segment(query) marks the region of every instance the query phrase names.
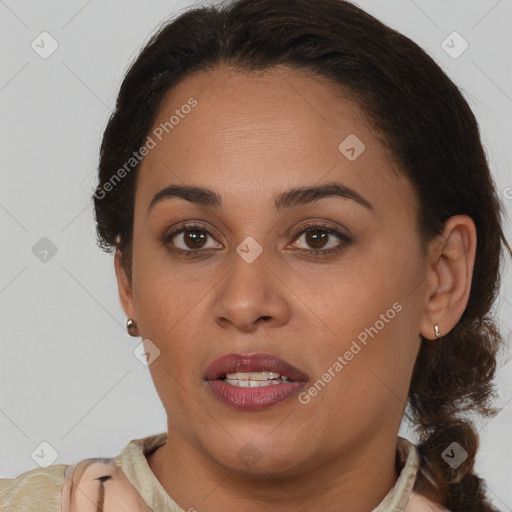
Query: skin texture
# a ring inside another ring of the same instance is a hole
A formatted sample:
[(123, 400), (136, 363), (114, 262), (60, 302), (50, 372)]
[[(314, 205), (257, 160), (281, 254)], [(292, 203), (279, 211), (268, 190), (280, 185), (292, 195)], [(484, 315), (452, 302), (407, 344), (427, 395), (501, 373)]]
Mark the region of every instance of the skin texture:
[[(151, 468), (170, 496), (185, 510), (193, 507), (200, 512), (235, 510), (260, 511), (331, 510), (372, 511), (396, 482), (395, 448), (421, 335), (435, 341), (434, 324), (445, 334), (457, 323), (468, 301), (476, 242), (474, 223), (466, 216), (451, 217), (443, 234), (429, 244), (427, 256), (422, 252), (417, 225), (418, 200), (410, 182), (394, 168), (379, 137), (358, 106), (337, 96), (333, 86), (320, 78), (284, 68), (250, 74), (223, 67), (193, 75), (168, 92), (153, 126), (163, 123), (193, 95), (198, 103), (144, 158), (138, 176), (135, 200), (132, 281), (122, 267), (119, 250), (114, 258), (120, 298), (127, 316), (138, 321), (138, 334), (156, 345), (161, 353), (150, 365), (151, 375), (168, 416), (168, 443), (147, 458)], [(203, 381), (205, 367), (224, 354), (269, 352), (291, 363), (309, 376), (306, 391), (347, 351), (360, 333), (374, 325), (396, 302), (402, 307), (317, 395), (304, 405), (296, 396), (262, 411), (238, 411), (217, 400)], [(335, 181), (351, 188), (374, 206), (371, 210), (348, 198), (329, 197), (277, 213), (273, 203), (274, 195), (294, 187), (316, 185)], [(148, 205), (156, 193), (174, 183), (212, 188), (224, 198), (221, 208), (208, 208), (177, 198), (160, 201), (148, 212)], [(209, 235), (201, 246), (181, 233), (165, 246), (160, 239), (180, 228), (182, 221), (202, 221)], [(346, 244), (333, 234), (323, 241), (300, 233), (309, 221), (319, 221), (352, 239)], [(365, 143), (365, 151), (352, 162), (337, 147), (352, 133)], [(235, 250), (250, 235), (264, 250), (254, 262), (248, 264)], [(260, 459), (248, 468), (237, 454), (248, 442), (255, 446)], [(169, 249), (173, 244), (193, 252), (204, 246), (203, 256), (188, 258)], [(338, 254), (323, 256), (306, 255), (305, 251), (341, 246)]]

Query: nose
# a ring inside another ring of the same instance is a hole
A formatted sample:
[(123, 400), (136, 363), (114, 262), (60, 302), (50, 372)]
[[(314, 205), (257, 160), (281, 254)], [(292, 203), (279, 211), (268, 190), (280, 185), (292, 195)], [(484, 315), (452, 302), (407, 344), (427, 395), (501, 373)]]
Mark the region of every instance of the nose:
[(219, 326), (225, 329), (236, 329), (248, 332), (255, 330), (261, 325), (265, 325), (269, 327), (278, 327), (288, 323), (290, 316), (290, 310), (286, 295), (287, 286), (277, 275), (277, 270), (272, 269), (264, 250), (256, 260), (249, 262), (235, 252), (231, 255), (230, 269), (215, 289), (217, 293), (212, 308), (214, 319)]

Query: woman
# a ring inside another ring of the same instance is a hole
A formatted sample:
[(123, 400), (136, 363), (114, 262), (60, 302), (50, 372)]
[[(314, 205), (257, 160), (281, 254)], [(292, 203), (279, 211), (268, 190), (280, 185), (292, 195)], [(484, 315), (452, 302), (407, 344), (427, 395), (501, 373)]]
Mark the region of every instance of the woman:
[[(115, 270), (129, 333), (142, 338), (151, 374), (168, 416), (168, 432), (131, 441), (116, 459), (94, 459), (27, 472), (16, 479), (0, 481), (0, 495), (7, 510), (161, 510), (212, 512), (231, 510), (494, 511), (485, 494), (484, 482), (472, 471), (478, 445), (477, 427), (463, 416), (468, 412), (492, 417), (493, 379), (501, 337), (490, 312), (498, 290), (503, 248), (511, 252), (502, 232), (500, 209), (473, 113), (457, 88), (421, 48), (347, 1), (338, 0), (240, 0), (221, 6), (190, 10), (162, 28), (148, 43), (126, 75), (102, 142), (98, 184), (94, 199), (100, 247), (115, 251)], [(416, 425), (421, 441), (417, 447), (397, 434), (404, 414)]]

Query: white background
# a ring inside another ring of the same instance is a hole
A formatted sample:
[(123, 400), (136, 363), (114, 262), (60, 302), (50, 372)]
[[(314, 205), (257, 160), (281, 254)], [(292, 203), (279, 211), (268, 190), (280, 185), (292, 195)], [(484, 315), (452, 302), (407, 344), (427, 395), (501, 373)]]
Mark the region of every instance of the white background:
[[(69, 0), (65, 1), (0, 0), (0, 107), (2, 152), (0, 198), (0, 222), (2, 238), (0, 257), (0, 312), (1, 344), (0, 367), (0, 477), (12, 477), (37, 466), (30, 454), (45, 440), (59, 453), (54, 463), (73, 463), (84, 458), (116, 455), (131, 439), (166, 431), (165, 412), (154, 389), (148, 370), (132, 354), (140, 340), (127, 336), (124, 326), (125, 318), (118, 301), (112, 256), (102, 253), (95, 243), (91, 196), (95, 184), (100, 140), (126, 68), (148, 37), (161, 22), (192, 2), (186, 1)], [(478, 117), (498, 191), (509, 214), (512, 208), (511, 139), (512, 127), (512, 71), (512, 0), (359, 0), (359, 5), (411, 38), (427, 50), (462, 89)], [(511, 458), (512, 366), (503, 360), (498, 382), (502, 412), (486, 425), (480, 425), (481, 445), (476, 470), (488, 481), (490, 495), (501, 510), (512, 510), (512, 490), (509, 471)], [(511, 275), (506, 273), (497, 309), (508, 341), (512, 324)], [(40, 57), (30, 45), (45, 30), (58, 42), (58, 48), (47, 60)], [(470, 44), (468, 50), (454, 60), (440, 45), (455, 30)], [(31, 251), (42, 237), (50, 238), (58, 252), (44, 264)], [(413, 433), (403, 426), (401, 434), (415, 440)]]

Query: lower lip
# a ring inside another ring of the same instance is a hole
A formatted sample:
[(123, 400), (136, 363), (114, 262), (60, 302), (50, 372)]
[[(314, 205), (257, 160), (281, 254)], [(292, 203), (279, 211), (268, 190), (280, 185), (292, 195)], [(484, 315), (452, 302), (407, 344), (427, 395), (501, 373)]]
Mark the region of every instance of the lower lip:
[(246, 388), (236, 387), (226, 383), (222, 380), (218, 379), (216, 380), (206, 380), (207, 384), (217, 398), (224, 403), (238, 410), (261, 410), (270, 407), (299, 393), (306, 383), (304, 382), (288, 382), (253, 388)]

